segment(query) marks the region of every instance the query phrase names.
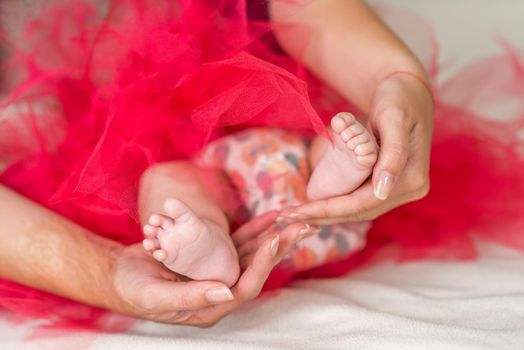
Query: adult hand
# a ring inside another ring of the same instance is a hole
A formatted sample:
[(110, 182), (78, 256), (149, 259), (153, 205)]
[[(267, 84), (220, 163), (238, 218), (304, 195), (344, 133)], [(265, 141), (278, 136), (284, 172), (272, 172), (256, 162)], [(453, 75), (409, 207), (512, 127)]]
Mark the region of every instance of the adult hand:
[[(112, 278), (115, 292), (111, 302), (112, 309), (131, 316), (158, 322), (206, 327), (214, 324), (244, 303), (254, 299), (260, 292), (271, 270), (293, 247), (296, 242), (305, 236), (305, 232), (314, 231), (307, 225), (297, 223), (288, 226), (278, 234), (262, 235), (274, 222), (279, 212), (270, 212), (254, 219), (238, 229), (233, 237), (237, 249), (247, 246), (256, 247), (241, 254), (242, 266), (243, 271), (236, 285), (230, 289), (220, 282), (208, 281), (193, 281), (172, 272), (156, 261), (138, 244), (124, 248), (118, 255)], [(248, 242), (259, 242), (254, 244)]]
[(310, 202), (282, 211), (282, 216), (294, 220), (318, 224), (330, 224), (351, 221), (360, 221), (371, 220), (392, 209), (401, 205), (424, 197), (429, 192), (429, 168), (432, 125), (433, 104), (431, 94), (421, 81), (412, 75), (399, 73), (391, 76), (380, 83), (375, 92), (369, 120), (370, 128), (374, 133), (380, 145), (379, 158), (373, 170), (372, 178), (348, 195)]

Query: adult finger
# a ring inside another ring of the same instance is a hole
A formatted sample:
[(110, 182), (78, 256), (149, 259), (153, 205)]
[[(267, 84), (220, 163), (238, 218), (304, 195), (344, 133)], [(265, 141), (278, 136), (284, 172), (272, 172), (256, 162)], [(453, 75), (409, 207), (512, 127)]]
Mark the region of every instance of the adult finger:
[(140, 306), (146, 310), (156, 312), (179, 311), (196, 310), (208, 307), (214, 305), (227, 302), (234, 300), (234, 296), (230, 289), (225, 285), (219, 282), (209, 281), (196, 281), (178, 282), (159, 280), (149, 284), (141, 290), (137, 301)]
[(267, 230), (275, 221), (279, 214), (279, 211), (274, 210), (263, 214), (251, 220), (243, 225), (232, 234), (232, 239), (235, 245), (238, 246), (256, 236)]
[[(279, 264), (281, 260), (293, 250), (297, 243), (306, 238), (314, 235), (320, 233), (320, 228), (316, 226), (312, 226), (308, 224), (297, 223), (293, 223), (284, 228), (280, 233), (279, 248), (277, 253), (273, 261), (274, 265)], [(245, 269), (252, 264), (256, 252), (245, 254), (240, 256), (241, 267)]]
[[(250, 264), (245, 270), (237, 283), (232, 289), (235, 299), (230, 302), (200, 310), (196, 314), (194, 318), (198, 320), (206, 319), (205, 324), (213, 324), (227, 315), (244, 303), (258, 296), (269, 274), (274, 266), (280, 261), (281, 257), (288, 253), (291, 249), (289, 245), (285, 245), (281, 248), (280, 235), (277, 234), (264, 241), (254, 255)], [(304, 228), (304, 225), (299, 223), (290, 225), (283, 230), (281, 235), (288, 236), (296, 235), (300, 230)]]
[(293, 221), (297, 221), (318, 224), (322, 222), (318, 219), (327, 219), (339, 217), (353, 217), (357, 218), (362, 214), (377, 206), (381, 205), (383, 202), (375, 197), (373, 193), (373, 183), (369, 180), (349, 195), (308, 202), (291, 209), (286, 209), (282, 211), (280, 216), (285, 219), (289, 219)]
[[(312, 226), (308, 224), (296, 223), (292, 223), (284, 228), (279, 232), (280, 240), (279, 247), (279, 252), (286, 249), (289, 245), (291, 247), (303, 239), (321, 231), (317, 226)], [(267, 233), (246, 242), (238, 248), (238, 253), (240, 258), (250, 255), (254, 255), (262, 243), (269, 237), (270, 233)]]
[(412, 126), (408, 121), (406, 113), (403, 109), (397, 108), (386, 108), (373, 117), (373, 123), (375, 128), (379, 135), (380, 141), (380, 148), (378, 160), (373, 170), (373, 189), (375, 197), (381, 200), (387, 199), (391, 193), (395, 185), (396, 181), (400, 176), (406, 165), (408, 159), (409, 145), (409, 137)]
[(207, 323), (213, 324), (227, 315), (244, 303), (256, 297), (260, 292), (273, 266), (273, 260), (278, 251), (280, 236), (276, 234), (265, 241), (258, 250), (253, 258), (252, 262), (245, 270), (237, 283), (232, 289), (235, 299), (231, 302), (198, 311), (197, 317), (201, 313), (201, 318), (205, 318)]

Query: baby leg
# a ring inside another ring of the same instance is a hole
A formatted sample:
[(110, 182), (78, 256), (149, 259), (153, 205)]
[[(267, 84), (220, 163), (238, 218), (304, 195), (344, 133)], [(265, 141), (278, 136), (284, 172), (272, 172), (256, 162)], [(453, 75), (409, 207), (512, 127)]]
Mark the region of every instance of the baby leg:
[[(202, 155), (202, 162), (208, 166), (223, 169), (237, 189), (249, 213), (253, 216), (260, 215), (268, 211), (297, 205), (306, 201), (306, 187), (309, 174), (306, 142), (297, 134), (290, 131), (257, 128), (244, 131), (221, 139), (211, 144)], [(301, 271), (344, 258), (363, 247), (369, 223), (351, 223), (328, 226), (322, 226), (319, 234), (303, 239), (280, 265), (279, 268)], [(280, 231), (286, 224), (280, 221), (271, 230)]]
[(377, 159), (378, 148), (370, 132), (349, 113), (340, 113), (331, 119), (331, 133), (333, 144), (332, 146), (327, 139), (319, 137), (313, 143), (310, 150), (310, 162), (314, 170), (307, 187), (307, 194), (310, 199), (320, 199), (343, 195), (350, 193), (363, 183), (370, 175)]
[(143, 242), (144, 248), (152, 253), (154, 258), (161, 262), (172, 271), (196, 280), (217, 280), (231, 286), (237, 281), (240, 272), (236, 250), (229, 236), (229, 225), (218, 196), (207, 189), (215, 187), (203, 183), (212, 180), (218, 181), (219, 173), (209, 174), (190, 162), (176, 161), (152, 166), (146, 170), (141, 179), (139, 194), (139, 211), (146, 238)]

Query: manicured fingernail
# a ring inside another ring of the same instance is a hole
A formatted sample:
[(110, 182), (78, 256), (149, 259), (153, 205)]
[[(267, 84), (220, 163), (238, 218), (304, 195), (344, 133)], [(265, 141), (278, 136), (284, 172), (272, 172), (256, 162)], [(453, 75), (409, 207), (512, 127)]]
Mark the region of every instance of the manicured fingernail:
[(294, 219), (306, 219), (310, 218), (310, 216), (306, 214), (294, 212), (288, 215), (289, 218)]
[(299, 241), (305, 238), (308, 233), (310, 233), (311, 227), (309, 224), (307, 224), (298, 232), (297, 236), (297, 240)]
[(278, 251), (279, 243), (279, 235), (276, 235), (273, 239), (270, 244), (270, 251), (272, 256), (275, 257)]
[(269, 248), (271, 252), (271, 256), (274, 257), (277, 255), (278, 250), (278, 246), (280, 242), (280, 236), (278, 235), (276, 235), (271, 242), (271, 244), (269, 247)]
[(393, 185), (395, 179), (393, 175), (388, 172), (384, 171), (382, 171), (379, 175), (379, 177), (376, 185), (374, 189), (374, 193), (375, 197), (381, 200), (383, 200), (387, 199), (391, 192), (392, 191)]
[(213, 288), (206, 291), (206, 297), (209, 302), (216, 303), (221, 303), (234, 300), (234, 297), (231, 291), (226, 287), (216, 287), (218, 288)]

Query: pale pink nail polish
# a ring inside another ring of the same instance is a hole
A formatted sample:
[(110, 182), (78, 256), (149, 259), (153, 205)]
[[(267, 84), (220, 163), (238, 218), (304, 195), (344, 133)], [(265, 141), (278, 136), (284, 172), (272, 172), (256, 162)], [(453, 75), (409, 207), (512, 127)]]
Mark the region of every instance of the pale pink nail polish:
[(271, 254), (274, 258), (275, 257), (278, 251), (279, 243), (279, 235), (276, 235), (273, 239), (270, 244), (270, 248)]
[(208, 301), (214, 303), (220, 303), (234, 300), (234, 297), (231, 291), (226, 287), (216, 287), (218, 288), (214, 288), (207, 290), (205, 294)]
[(298, 219), (298, 220), (302, 219), (306, 219), (310, 218), (310, 216), (306, 214), (294, 212), (288, 215), (289, 218), (294, 219)]
[(379, 175), (377, 183), (374, 189), (374, 193), (375, 197), (381, 200), (386, 200), (390, 194), (392, 190), (394, 181), (395, 180), (394, 176), (390, 173), (385, 171), (381, 171)]
[(298, 233), (297, 237), (297, 241), (304, 239), (311, 229), (311, 226), (308, 224), (306, 224)]

